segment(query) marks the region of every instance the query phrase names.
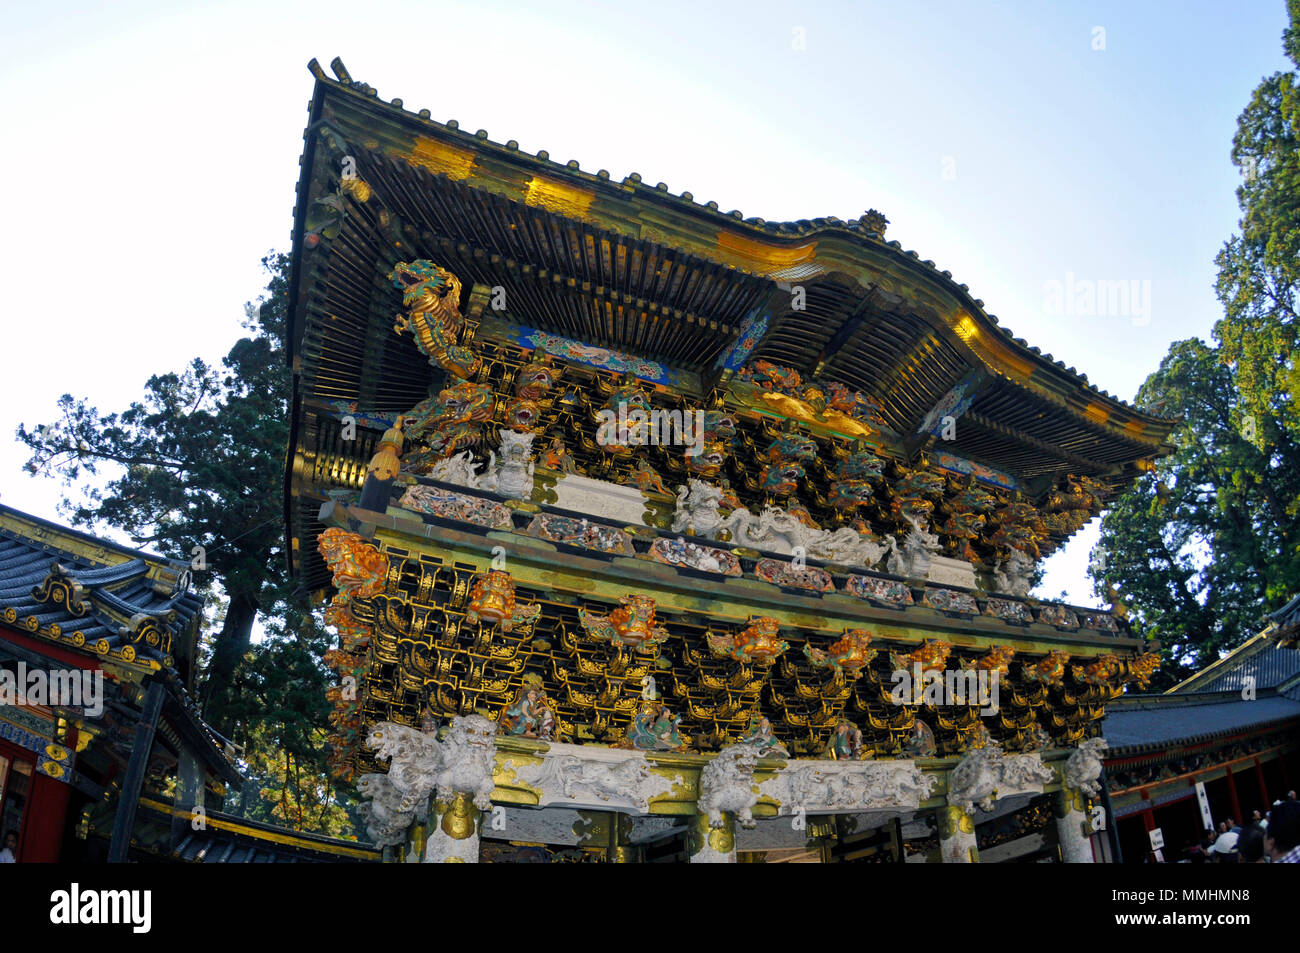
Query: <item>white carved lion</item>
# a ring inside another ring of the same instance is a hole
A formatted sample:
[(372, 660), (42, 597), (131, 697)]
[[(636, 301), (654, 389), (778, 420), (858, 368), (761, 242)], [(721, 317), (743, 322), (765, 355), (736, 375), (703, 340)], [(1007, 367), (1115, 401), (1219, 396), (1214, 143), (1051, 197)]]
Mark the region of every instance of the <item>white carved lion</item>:
[(1011, 550), (1008, 557), (1000, 561), (992, 574), (997, 591), (1024, 598), (1028, 596), (1031, 588), (1034, 563), (1030, 557), (1017, 550)]
[(565, 797), (573, 798), (587, 792), (603, 801), (608, 801), (612, 798), (634, 801), (638, 799), (637, 788), (650, 777), (650, 769), (642, 757), (630, 757), (614, 764), (586, 760), (566, 755), (557, 764)]
[(1002, 757), (1000, 764), (1000, 783), (1004, 790), (1021, 792), (1036, 789), (1041, 791), (1042, 787), (1053, 780), (1054, 772), (1042, 762), (1041, 758), (1035, 754), (1021, 754)]
[(1108, 746), (1104, 738), (1092, 738), (1080, 742), (1064, 764), (1064, 780), (1067, 786), (1078, 789), (1090, 797), (1098, 796), (1100, 789), (1099, 781), (1102, 769), (1101, 756)]
[(404, 843), (407, 829), (414, 818), (415, 806), (392, 785), (385, 774), (365, 774), (357, 780), (357, 789), (366, 800), (358, 809), (367, 822), (366, 829), (372, 841), (381, 846), (393, 846)]
[(495, 453), (491, 453), (487, 469), (479, 484), (480, 488), (493, 491), (512, 499), (527, 499), (532, 493), (535, 462), (531, 460), (531, 447), (535, 435), (531, 433), (520, 433), (504, 428), (499, 430), (501, 456), (499, 462)]
[(491, 806), (490, 798), (494, 788), (493, 774), (495, 755), (494, 741), (497, 729), (497, 724), (477, 715), (453, 717), (447, 737), (440, 743), (440, 760), (436, 778), (437, 795), (440, 799), (449, 800), (458, 794), (473, 795), (474, 804), (482, 810)]
[(423, 800), (433, 790), (441, 753), (436, 738), (415, 728), (390, 722), (382, 722), (373, 726), (367, 740), (368, 745), (376, 750), (378, 760), (390, 762), (386, 780), (395, 788), (413, 801)]
[(991, 746), (972, 750), (966, 753), (950, 775), (948, 789), (948, 803), (970, 813), (975, 805), (987, 812), (992, 810), (1001, 774), (1002, 752), (997, 747)]
[(722, 489), (693, 478), (679, 488), (676, 508), (671, 526), (672, 531), (676, 533), (688, 532), (715, 540), (724, 525), (719, 510)]
[(753, 787), (753, 773), (758, 753), (751, 745), (737, 744), (722, 750), (702, 769), (700, 777), (700, 796), (697, 803), (700, 811), (708, 814), (711, 827), (723, 826), (723, 811), (732, 812), (743, 828), (753, 828), (756, 824), (751, 811), (759, 798)]

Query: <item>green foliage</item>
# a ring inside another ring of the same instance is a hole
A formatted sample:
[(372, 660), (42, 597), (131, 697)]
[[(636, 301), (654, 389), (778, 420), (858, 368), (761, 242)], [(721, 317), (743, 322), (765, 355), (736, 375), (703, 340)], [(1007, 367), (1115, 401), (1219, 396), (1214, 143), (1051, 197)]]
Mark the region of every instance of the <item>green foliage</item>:
[[(1294, 70), (1264, 78), (1241, 116), (1231, 155), (1242, 172), (1240, 234), (1228, 239), (1218, 257), (1217, 292), (1225, 310), (1210, 345), (1197, 339), (1177, 342), (1138, 394), (1139, 407), (1182, 417), (1171, 441), (1177, 446), (1103, 517), (1101, 539), (1092, 570), (1098, 593), (1119, 591), (1131, 605), (1137, 630), (1162, 642), (1165, 665), (1151, 688), (1165, 688), (1208, 664), (1259, 630), (1263, 614), (1278, 607), (1300, 588), (1300, 372), (1296, 361), (1300, 330), (1296, 308), (1300, 277), (1300, 91)], [(1283, 38), (1289, 55), (1300, 67), (1300, 0), (1288, 0), (1291, 24)]]
[[(236, 804), (250, 816), (329, 833), (347, 832), (350, 823), (326, 774), (324, 745), (329, 707), (325, 694), (330, 675), (320, 661), (330, 641), (288, 576), (283, 551), (282, 475), (288, 438), (292, 379), (286, 359), (288, 256), (272, 255), (262, 260), (270, 278), (264, 298), (246, 307), (245, 336), (234, 345), (217, 369), (196, 358), (182, 372), (151, 376), (142, 398), (120, 413), (102, 413), (85, 399), (63, 395), (57, 422), (29, 429), (20, 425), (17, 435), (32, 451), (27, 470), (59, 477), (67, 487), (81, 486), (81, 500), (65, 499), (61, 509), (76, 525), (118, 527), (139, 543), (174, 558), (190, 562), (194, 547), (203, 546), (207, 569), (194, 572), (195, 584), (215, 608), (221, 628), (209, 635), (201, 672), (186, 664), (185, 676), (197, 675), (205, 718), (221, 733), (243, 747), (256, 780), (251, 790), (268, 792), (269, 805), (257, 805), (246, 792)], [(252, 635), (259, 618), (267, 637), (254, 645)]]

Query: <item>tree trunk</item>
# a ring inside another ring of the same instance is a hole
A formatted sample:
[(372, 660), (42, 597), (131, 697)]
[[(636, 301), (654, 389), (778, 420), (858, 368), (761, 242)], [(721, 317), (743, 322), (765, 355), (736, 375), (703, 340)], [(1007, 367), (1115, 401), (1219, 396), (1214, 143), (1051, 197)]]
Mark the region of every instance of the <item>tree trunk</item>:
[(256, 595), (245, 593), (231, 595), (222, 629), (218, 636), (202, 691), (204, 719), (217, 731), (229, 739), (233, 729), (233, 721), (227, 712), (235, 669), (251, 644), (251, 632), (259, 609)]

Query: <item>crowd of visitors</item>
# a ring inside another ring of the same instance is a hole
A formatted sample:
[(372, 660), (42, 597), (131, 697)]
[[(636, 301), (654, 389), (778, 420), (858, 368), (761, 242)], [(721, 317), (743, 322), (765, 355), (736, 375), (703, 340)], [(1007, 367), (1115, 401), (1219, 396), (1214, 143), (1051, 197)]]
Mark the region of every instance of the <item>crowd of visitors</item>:
[(1232, 817), (1220, 822), (1217, 830), (1207, 829), (1201, 841), (1188, 849), (1188, 861), (1196, 863), (1300, 863), (1300, 801), (1296, 801), (1296, 791), (1289, 791), (1285, 800), (1275, 801), (1265, 817), (1255, 810), (1250, 820), (1244, 824), (1237, 824)]

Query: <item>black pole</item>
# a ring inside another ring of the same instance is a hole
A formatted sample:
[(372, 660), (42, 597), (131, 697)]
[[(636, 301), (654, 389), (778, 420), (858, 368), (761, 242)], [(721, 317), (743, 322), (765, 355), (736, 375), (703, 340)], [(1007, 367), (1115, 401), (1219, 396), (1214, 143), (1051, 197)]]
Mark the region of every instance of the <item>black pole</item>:
[(164, 697), (164, 689), (161, 681), (154, 681), (149, 687), (137, 731), (134, 745), (120, 794), (114, 820), (108, 858), (109, 863), (127, 863), (132, 829), (144, 778), (152, 751), (154, 736)]
[(1103, 765), (1099, 779), (1106, 816), (1108, 837), (1111, 844), (1114, 863), (1121, 864), (1123, 860), (1117, 828), (1118, 820), (1114, 813), (1109, 795), (1107, 771)]

